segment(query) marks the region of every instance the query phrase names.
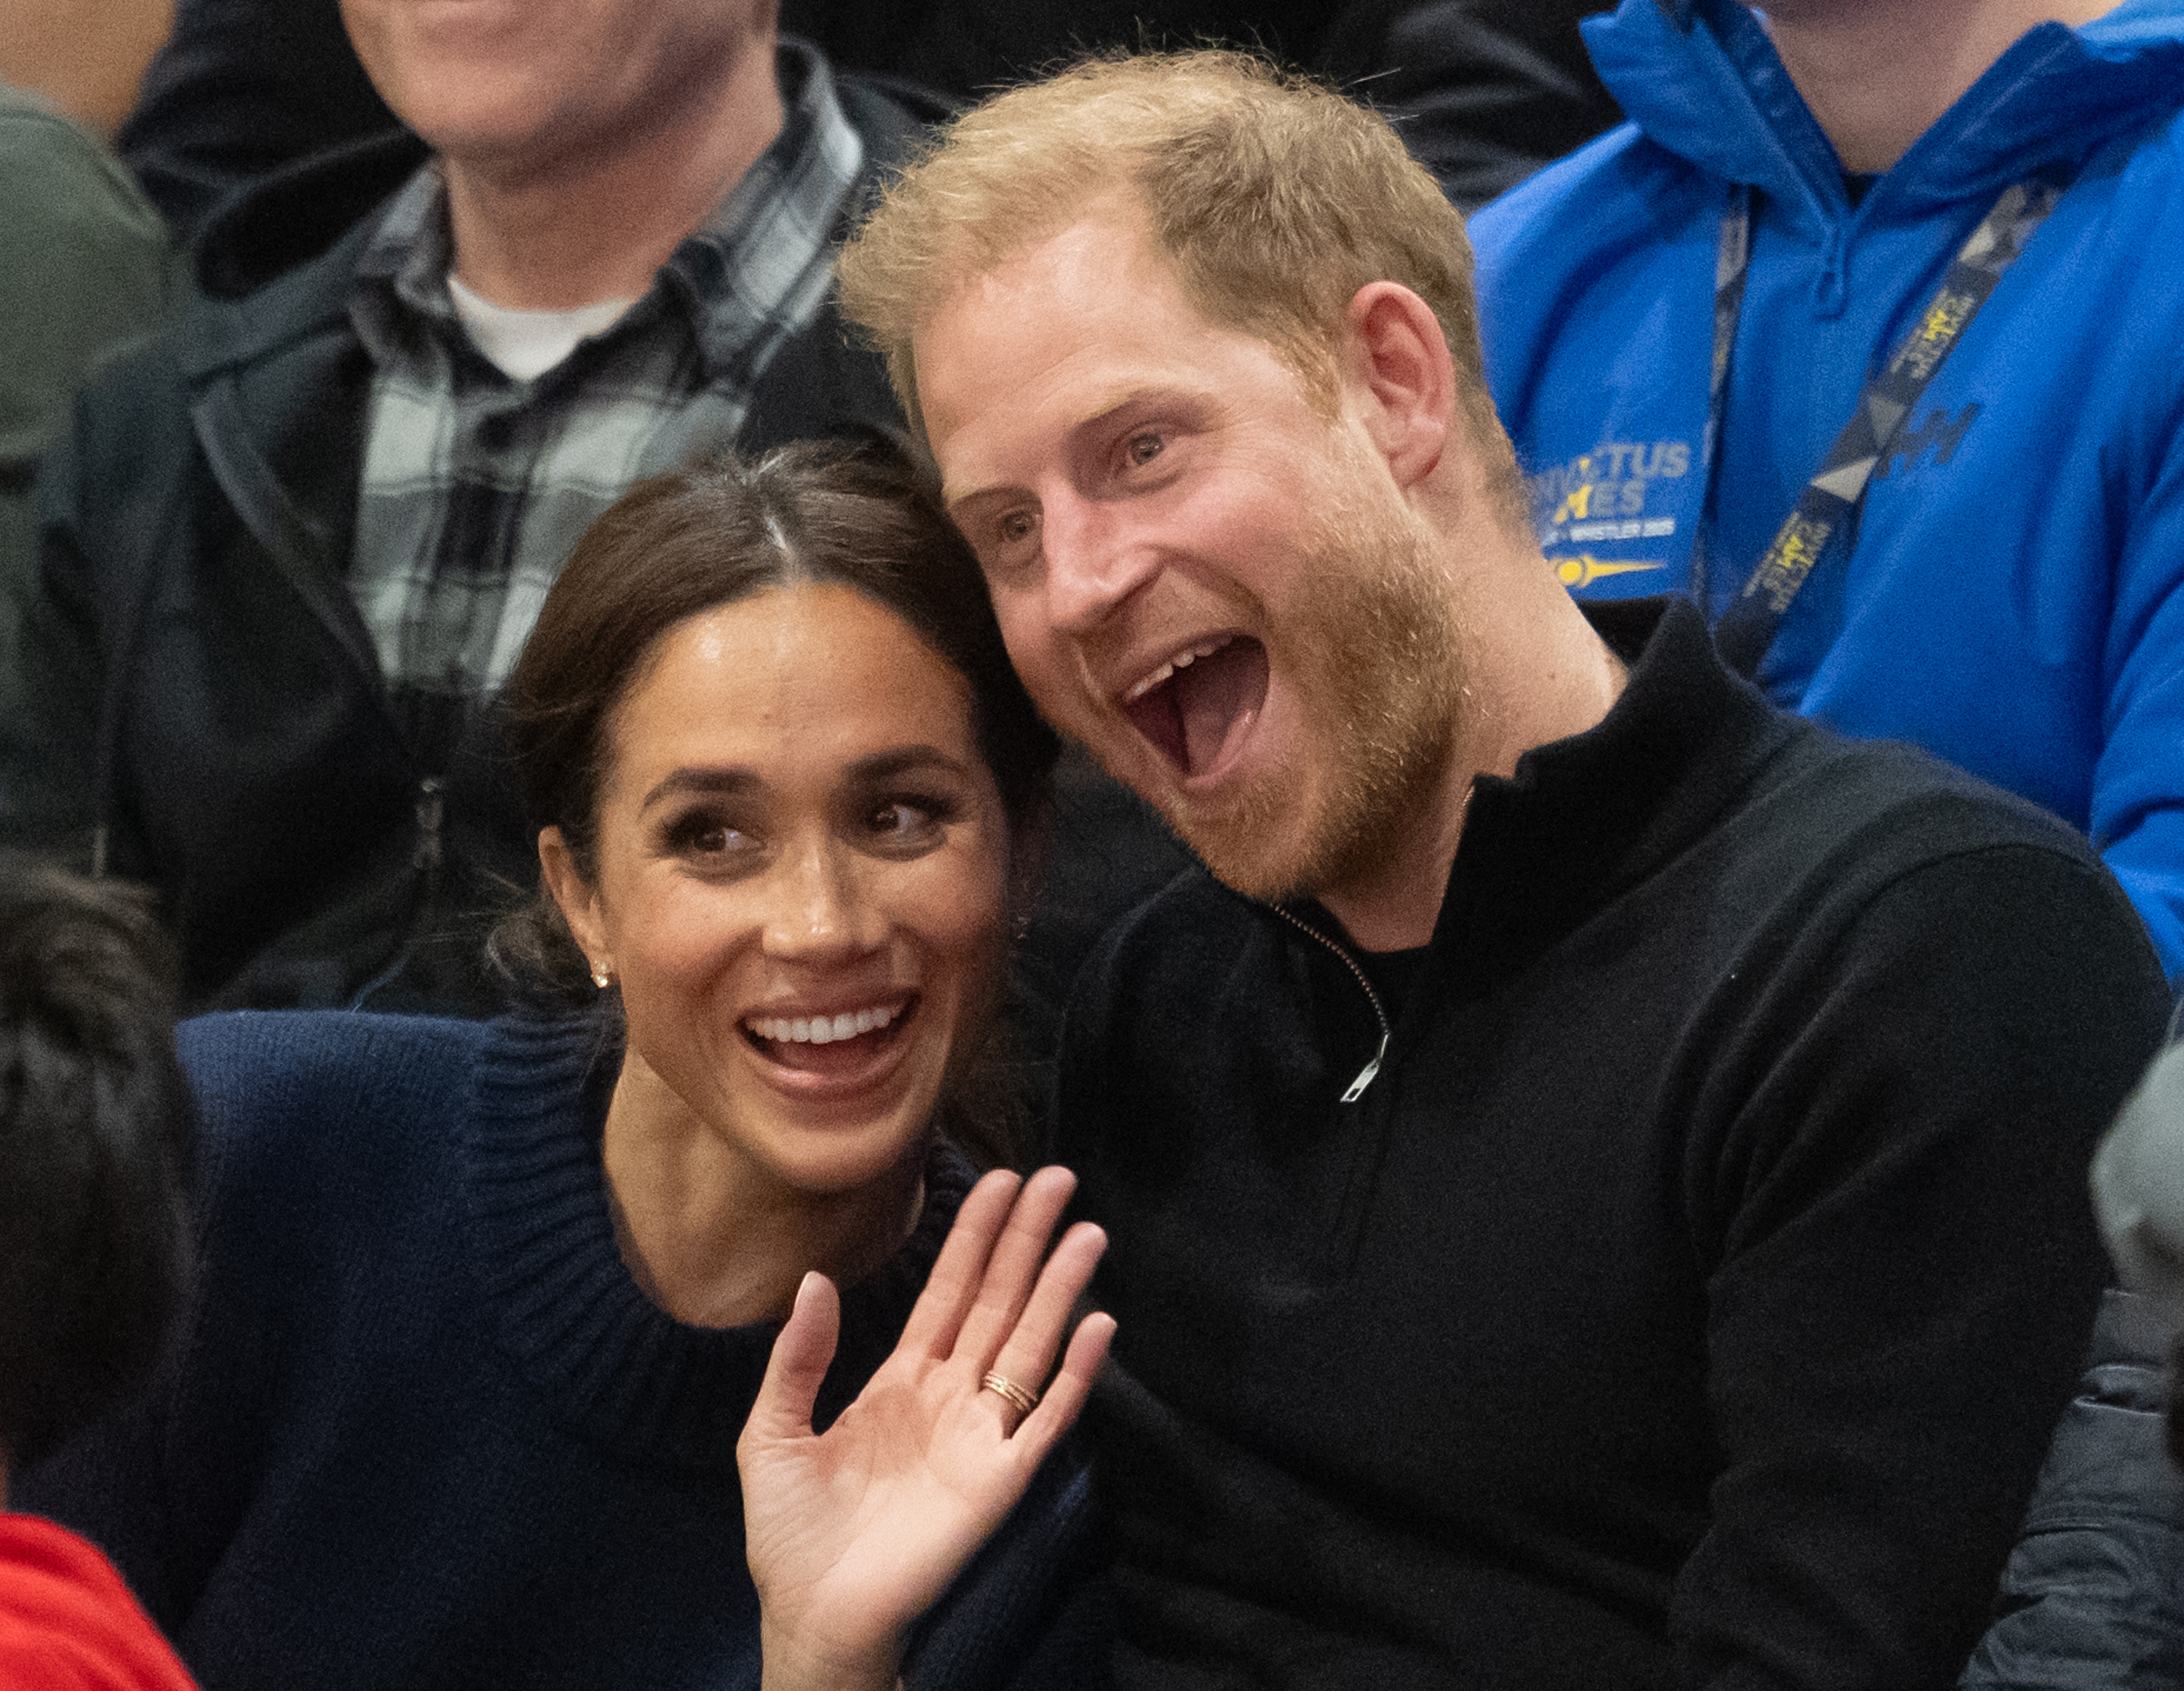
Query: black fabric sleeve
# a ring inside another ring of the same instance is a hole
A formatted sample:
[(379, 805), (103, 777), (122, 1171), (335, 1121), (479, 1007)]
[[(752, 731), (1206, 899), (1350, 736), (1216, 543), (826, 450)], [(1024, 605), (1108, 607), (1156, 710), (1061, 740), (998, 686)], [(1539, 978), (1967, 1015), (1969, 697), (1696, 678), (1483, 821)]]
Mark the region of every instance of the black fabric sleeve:
[(1671, 1614), (1683, 1683), (1707, 1688), (1869, 1686), (1897, 1691), (1952, 1685), (1979, 1634), (2051, 1432), (2078, 1371), (2106, 1268), (2090, 1212), (2086, 1172), (2098, 1132), (2157, 1045), (2166, 998), (2158, 965), (2123, 896), (2098, 868), (2055, 850), (2007, 845), (1945, 858), (1894, 880), (1836, 935), (1819, 939), (1814, 966), (1787, 966), (1760, 987), (1741, 1048), (1723, 1053), (1723, 1072), (1758, 1076), (1724, 1132), (1693, 1149), (1689, 1201), (1719, 1245), (1708, 1284), (1709, 1393), (1720, 1455), (1707, 1533), (1677, 1579)]
[(84, 489), (75, 438), (65, 435), (48, 453), (41, 473), (36, 565), (12, 659), (16, 669), (13, 692), (20, 706), (0, 717), (0, 843), (81, 856), (88, 847), (92, 811), (90, 772), (103, 671), (98, 652), (98, 607), (78, 516)]
[[(42, 463), (37, 489), (38, 576), (20, 631), (20, 688), (26, 707), (0, 721), (0, 843), (62, 853), (87, 866), (93, 824), (100, 820), (101, 726), (109, 681), (133, 681), (138, 637), (158, 611), (157, 593), (163, 563), (187, 545), (184, 521), (194, 478), (196, 442), (171, 348), (160, 341), (122, 360), (76, 399), (70, 425)], [(108, 867), (137, 879), (161, 879), (134, 832), (116, 737), (105, 818), (111, 837)], [(195, 771), (162, 771), (170, 779)]]
[[(1010, 1516), (913, 1632), (901, 1674), (908, 1691), (1023, 1691), (1031, 1685), (1050, 1691), (1097, 1683), (1095, 1664), (1082, 1660), (1078, 1646), (1088, 1642), (1074, 1594), (1093, 1572), (1095, 1546), (1089, 1468), (1079, 1440), (1068, 1437), (1051, 1453)], [(1066, 1661), (1071, 1675), (1060, 1680), (1024, 1674), (1030, 1662)], [(1106, 1641), (1091, 1641), (1097, 1651)]]
[(136, 108), (120, 132), (119, 148), (148, 194), (182, 240), (190, 241), (226, 197), (287, 164), (326, 148), (397, 127), (397, 120), (376, 93), (349, 43), (336, 0), (180, 0), (173, 32), (147, 71)]

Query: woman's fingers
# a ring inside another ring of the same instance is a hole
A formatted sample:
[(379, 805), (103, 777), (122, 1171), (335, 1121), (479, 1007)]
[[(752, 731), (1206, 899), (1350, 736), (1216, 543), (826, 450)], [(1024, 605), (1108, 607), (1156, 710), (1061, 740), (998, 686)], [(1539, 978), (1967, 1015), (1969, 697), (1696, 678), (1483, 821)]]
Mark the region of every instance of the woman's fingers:
[(840, 1304), (836, 1288), (825, 1276), (812, 1271), (800, 1283), (790, 1316), (775, 1342), (761, 1386), (738, 1443), (739, 1452), (755, 1442), (779, 1441), (809, 1435), (816, 1395), (837, 1346)]
[[(1090, 1223), (1079, 1222), (1068, 1231), (1047, 1261), (1018, 1319), (988, 1366), (992, 1373), (1014, 1382), (1033, 1394), (1041, 1391), (1070, 1315), (1090, 1281), (1107, 1242), (1103, 1230)], [(1012, 1426), (1026, 1418), (1022, 1413), (1005, 1416), (1005, 1424)], [(997, 1401), (1006, 1401), (1006, 1394), (996, 1393)]]
[(988, 1369), (1022, 1316), (1054, 1229), (1076, 1188), (1075, 1175), (1065, 1168), (1051, 1165), (1039, 1170), (1027, 1180), (992, 1250), (978, 1294), (956, 1338), (954, 1354), (983, 1370)]
[(898, 1346), (899, 1352), (945, 1359), (982, 1283), (995, 1238), (1007, 1221), (1022, 1182), (1012, 1171), (995, 1169), (984, 1176), (965, 1198), (927, 1283), (915, 1305)]
[[(1075, 1190), (1075, 1176), (1067, 1169), (1050, 1165), (1023, 1181), (1000, 1171), (985, 1176), (966, 1198), (928, 1282), (905, 1327), (896, 1355), (967, 1370), (977, 1381), (995, 1374), (1010, 1389), (986, 1388), (1005, 1430), (1025, 1421), (1037, 1403), (1072, 1308), (1089, 1282), (1106, 1243), (1103, 1231), (1088, 1222), (1076, 1225), (1048, 1256), (1046, 1244)], [(1039, 1421), (1055, 1438), (1074, 1420), (1114, 1325), (1102, 1315), (1081, 1324), (1058, 1385), (1064, 1400)], [(1083, 1378), (1067, 1383), (1069, 1371), (1089, 1345)], [(805, 1396), (800, 1409), (808, 1419), (811, 1396)]]
[(1017, 1427), (1011, 1440), (1028, 1469), (1037, 1466), (1079, 1416), (1106, 1354), (1117, 1324), (1104, 1311), (1086, 1316), (1072, 1336), (1062, 1364), (1033, 1412)]

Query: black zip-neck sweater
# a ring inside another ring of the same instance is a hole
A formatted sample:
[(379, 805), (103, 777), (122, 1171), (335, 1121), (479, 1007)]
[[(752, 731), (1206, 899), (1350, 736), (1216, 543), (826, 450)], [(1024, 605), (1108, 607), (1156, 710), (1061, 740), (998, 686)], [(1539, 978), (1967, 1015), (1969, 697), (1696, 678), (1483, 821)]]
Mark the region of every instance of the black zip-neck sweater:
[(1981, 1629), (2047, 1438), (2077, 1369), (2103, 1271), (2084, 1185), (2092, 1143), (2158, 1042), (2167, 1001), (2162, 975), (2128, 905), (2081, 839), (2053, 819), (1900, 746), (1849, 743), (1775, 711), (1718, 665), (1695, 615), (1658, 602), (1593, 608), (1595, 624), (1634, 667), (1606, 720), (1479, 782), (1423, 972), (1403, 996), (1381, 1070), (1355, 1103), (1339, 1103), (1380, 1041), (1374, 1010), (1346, 962), (1276, 914), (1194, 871), (1108, 939), (1079, 982), (1061, 1065), (1061, 1154), (1084, 1176), (1079, 1207), (1112, 1235), (1095, 1292), (1121, 1321), (1113, 1364), (1092, 1409), (1095, 1479), (1114, 1539), (1123, 1687), (1874, 1687), (1947, 1686)]
[[(208, 1691), (633, 1688), (722, 1691), (759, 1685), (758, 1606), (745, 1565), (734, 1449), (778, 1327), (701, 1328), (679, 1323), (644, 1296), (618, 1253), (599, 1158), (599, 1134), (619, 1057), (588, 1020), (462, 1022), (326, 1013), (220, 1015), (185, 1026), (181, 1050), (202, 1104), (203, 1261), (195, 1310), (170, 1373), (153, 1398), (26, 1476), (17, 1504), (81, 1530), (109, 1554)], [(1003, 1683), (1046, 1618), (1089, 1510), (1080, 1466), (1067, 1448), (933, 1615), (906, 1664), (910, 1685), (959, 1689)], [(936, 1147), (920, 1222), (901, 1254), (844, 1294), (842, 1343), (819, 1401), (822, 1424), (836, 1416), (893, 1346), (972, 1177), (960, 1156)]]

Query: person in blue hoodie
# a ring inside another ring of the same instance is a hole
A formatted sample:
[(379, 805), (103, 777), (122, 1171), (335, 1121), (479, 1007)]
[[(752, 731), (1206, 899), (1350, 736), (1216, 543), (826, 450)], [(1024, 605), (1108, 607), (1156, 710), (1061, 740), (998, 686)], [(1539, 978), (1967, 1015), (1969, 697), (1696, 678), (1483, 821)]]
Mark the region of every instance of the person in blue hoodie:
[(1631, 120), (1483, 210), (1472, 222), (1490, 387), (1525, 469), (1535, 527), (1563, 582), (1586, 600), (1689, 589), (1770, 696), (1854, 735), (1908, 738), (2058, 813), (2090, 834), (2150, 929), (2173, 983), (2184, 980), (2184, 275), (2175, 261), (2184, 186), (2184, 0), (1785, 0), (1760, 14), (1732, 0), (1630, 0), (1585, 27), (1596, 69)]

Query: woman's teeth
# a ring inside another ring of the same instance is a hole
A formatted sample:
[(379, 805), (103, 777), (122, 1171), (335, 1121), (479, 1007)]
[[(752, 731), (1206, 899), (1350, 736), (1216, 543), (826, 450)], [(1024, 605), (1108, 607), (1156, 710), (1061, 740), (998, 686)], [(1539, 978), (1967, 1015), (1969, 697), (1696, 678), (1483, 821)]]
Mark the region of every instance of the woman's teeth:
[(863, 1010), (855, 1013), (811, 1018), (751, 1018), (745, 1024), (760, 1038), (781, 1042), (822, 1044), (848, 1039), (885, 1027), (901, 1013), (901, 1004), (889, 1007)]

